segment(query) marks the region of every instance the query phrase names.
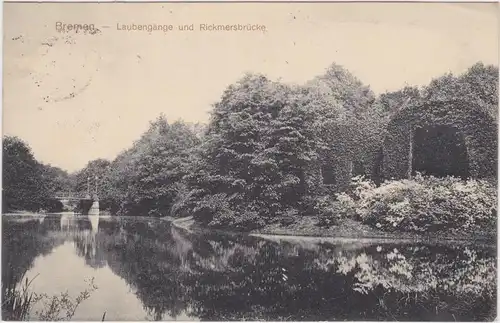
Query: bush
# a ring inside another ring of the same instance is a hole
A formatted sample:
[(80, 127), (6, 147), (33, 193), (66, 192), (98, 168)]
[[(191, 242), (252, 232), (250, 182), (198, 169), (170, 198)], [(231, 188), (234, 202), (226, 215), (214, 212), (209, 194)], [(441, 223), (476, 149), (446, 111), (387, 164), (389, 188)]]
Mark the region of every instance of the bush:
[(356, 204), (353, 198), (351, 198), (348, 194), (344, 193), (336, 194), (336, 199), (334, 199), (330, 196), (323, 196), (317, 199), (314, 209), (315, 214), (317, 214), (318, 218), (318, 225), (322, 227), (328, 227), (332, 225), (336, 225), (340, 219), (351, 218), (355, 218), (355, 208)]
[(377, 187), (372, 183), (361, 178), (356, 178), (351, 189), (345, 193), (338, 194), (336, 203), (342, 210), (342, 216), (352, 216), (353, 209), (357, 218), (368, 225), (387, 231), (428, 232), (435, 232), (452, 229), (458, 229), (467, 231), (480, 230), (491, 230), (496, 228), (496, 209), (497, 201), (495, 185), (484, 180), (469, 180), (465, 181), (453, 177), (437, 178), (432, 176), (424, 177), (419, 174), (412, 179), (393, 181), (388, 181)]

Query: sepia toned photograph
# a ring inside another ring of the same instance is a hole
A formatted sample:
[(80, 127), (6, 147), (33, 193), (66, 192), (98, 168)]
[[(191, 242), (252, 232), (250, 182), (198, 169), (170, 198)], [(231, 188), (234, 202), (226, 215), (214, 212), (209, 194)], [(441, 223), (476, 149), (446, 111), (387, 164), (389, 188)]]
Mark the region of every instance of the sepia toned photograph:
[(497, 316), (497, 216), (499, 11), (496, 3), (376, 3), (360, 2), (300, 3), (37, 3), (7, 2), (3, 4), (2, 189), (2, 321), (495, 321)]

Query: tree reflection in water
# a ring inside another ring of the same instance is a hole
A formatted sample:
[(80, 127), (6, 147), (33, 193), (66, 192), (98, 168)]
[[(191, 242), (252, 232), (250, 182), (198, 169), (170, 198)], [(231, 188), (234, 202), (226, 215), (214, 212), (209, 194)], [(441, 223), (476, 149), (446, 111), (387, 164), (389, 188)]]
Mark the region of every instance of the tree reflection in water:
[[(98, 226), (85, 218), (65, 220), (64, 225), (57, 226), (54, 219), (33, 223), (4, 222), (4, 251), (2, 279), (18, 280), (29, 267), (35, 257), (67, 239), (74, 240), (77, 254), (85, 259), (87, 265), (96, 268), (107, 266), (130, 285), (132, 291), (141, 301), (150, 319), (257, 320), (492, 320), (496, 315), (496, 252), (494, 247), (463, 245), (431, 245), (410, 243), (336, 244), (331, 243), (270, 241), (248, 236), (207, 233), (187, 233), (159, 220), (126, 218), (114, 219), (99, 219)], [(22, 272), (13, 278), (13, 270)]]

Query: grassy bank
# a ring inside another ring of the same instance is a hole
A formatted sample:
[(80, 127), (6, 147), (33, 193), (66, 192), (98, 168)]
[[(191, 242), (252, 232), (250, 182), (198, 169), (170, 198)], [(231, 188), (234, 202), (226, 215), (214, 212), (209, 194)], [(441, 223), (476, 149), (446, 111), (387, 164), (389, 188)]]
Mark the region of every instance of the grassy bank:
[[(417, 240), (470, 240), (495, 241), (497, 234), (497, 207), (496, 183), (482, 180), (464, 180), (452, 177), (438, 178), (418, 175), (411, 179), (388, 181), (379, 186), (361, 177), (353, 179), (351, 187), (346, 191), (335, 196), (324, 196), (317, 199), (316, 212), (312, 215), (295, 215), (284, 219), (274, 219), (257, 228), (248, 228), (248, 230), (237, 230), (231, 227), (219, 227), (224, 231), (243, 231), (249, 233), (301, 236), (356, 238), (406, 239)], [(199, 224), (190, 217), (173, 221), (175, 225), (187, 230), (203, 229), (203, 225)]]
[(496, 231), (492, 230), (488, 232), (478, 231), (455, 231), (435, 233), (390, 232), (386, 232), (369, 226), (358, 221), (347, 219), (340, 220), (337, 224), (329, 227), (323, 227), (319, 226), (317, 218), (311, 217), (305, 217), (289, 225), (276, 224), (268, 225), (260, 229), (254, 230), (250, 233), (277, 235), (301, 236), (314, 237), (354, 238), (364, 239), (366, 238), (389, 239), (409, 239), (418, 241), (451, 240), (475, 240), (487, 242), (492, 242), (496, 241)]
[[(496, 231), (492, 230), (488, 232), (478, 231), (459, 231), (442, 233), (422, 233), (400, 232), (385, 232), (362, 223), (351, 219), (342, 219), (338, 224), (327, 227), (321, 227), (317, 217), (304, 217), (291, 224), (285, 225), (279, 223), (268, 225), (262, 228), (253, 230), (247, 233), (254, 234), (292, 236), (336, 238), (375, 239), (384, 239), (424, 241), (461, 241), (465, 240), (474, 241), (479, 241), (489, 243), (496, 241)], [(190, 217), (176, 219), (164, 219), (170, 221), (176, 227), (190, 232), (206, 230), (217, 231), (223, 233), (235, 233), (230, 230), (212, 229), (203, 228)]]

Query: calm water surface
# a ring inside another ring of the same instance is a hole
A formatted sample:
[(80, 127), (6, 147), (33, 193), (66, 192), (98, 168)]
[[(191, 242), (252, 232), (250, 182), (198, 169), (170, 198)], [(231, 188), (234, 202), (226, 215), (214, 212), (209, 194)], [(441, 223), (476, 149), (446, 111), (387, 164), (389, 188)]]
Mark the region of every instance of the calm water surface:
[(42, 218), (4, 217), (2, 223), (2, 285), (19, 284), (22, 279), (35, 277), (31, 286), (35, 292), (56, 295), (66, 291), (75, 296), (88, 287), (86, 280), (92, 278), (98, 288), (76, 311), (73, 320), (101, 320), (105, 311), (107, 320), (381, 320), (490, 320), (496, 317), (496, 246), (413, 244), (409, 243), (353, 242), (336, 243), (309, 239), (285, 240), (207, 233), (189, 233), (161, 220), (137, 218), (115, 218), (60, 215)]

